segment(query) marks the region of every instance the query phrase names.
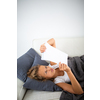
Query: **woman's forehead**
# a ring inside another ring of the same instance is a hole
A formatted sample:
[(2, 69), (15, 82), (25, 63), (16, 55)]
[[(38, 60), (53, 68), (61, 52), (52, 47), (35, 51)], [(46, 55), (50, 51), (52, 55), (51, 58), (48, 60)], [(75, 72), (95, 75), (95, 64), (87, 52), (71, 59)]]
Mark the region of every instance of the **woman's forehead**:
[(39, 68), (38, 74), (42, 76), (46, 75), (45, 74), (45, 66), (41, 65)]
[(42, 65), (38, 68), (41, 70), (45, 69), (45, 67), (46, 66)]

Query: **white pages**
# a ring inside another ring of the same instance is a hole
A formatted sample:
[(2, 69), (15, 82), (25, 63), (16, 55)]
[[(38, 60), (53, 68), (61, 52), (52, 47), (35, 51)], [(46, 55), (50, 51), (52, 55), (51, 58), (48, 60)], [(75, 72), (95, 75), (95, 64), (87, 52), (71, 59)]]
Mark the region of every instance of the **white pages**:
[(65, 53), (51, 46), (47, 43), (45, 43), (46, 48), (45, 52), (42, 53), (41, 61), (42, 60), (51, 61), (57, 63), (58, 65), (59, 62), (64, 63), (68, 65), (67, 58), (68, 58), (68, 54)]

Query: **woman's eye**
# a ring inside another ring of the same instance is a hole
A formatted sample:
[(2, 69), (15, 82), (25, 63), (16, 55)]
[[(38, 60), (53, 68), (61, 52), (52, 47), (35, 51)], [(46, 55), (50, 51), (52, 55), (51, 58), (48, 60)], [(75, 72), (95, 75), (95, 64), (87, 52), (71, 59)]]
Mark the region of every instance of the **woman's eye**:
[(44, 72), (47, 74), (47, 71)]
[[(47, 70), (45, 72), (47, 75)], [(47, 66), (44, 67), (47, 69)]]
[(47, 66), (44, 67), (47, 69)]

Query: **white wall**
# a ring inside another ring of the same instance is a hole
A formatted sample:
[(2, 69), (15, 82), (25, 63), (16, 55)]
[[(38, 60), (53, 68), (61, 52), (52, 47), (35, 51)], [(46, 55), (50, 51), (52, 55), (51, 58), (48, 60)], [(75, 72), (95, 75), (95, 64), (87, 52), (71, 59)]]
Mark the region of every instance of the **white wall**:
[(60, 37), (83, 37), (84, 35), (84, 0), (17, 0), (17, 57), (19, 57), (27, 51), (32, 47), (32, 40), (37, 38)]

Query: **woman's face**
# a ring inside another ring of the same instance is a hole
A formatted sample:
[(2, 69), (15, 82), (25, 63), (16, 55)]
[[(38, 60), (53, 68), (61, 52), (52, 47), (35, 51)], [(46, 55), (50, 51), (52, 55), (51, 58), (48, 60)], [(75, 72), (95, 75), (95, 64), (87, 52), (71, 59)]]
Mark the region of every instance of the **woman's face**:
[(39, 68), (38, 74), (43, 77), (47, 79), (54, 78), (55, 73), (55, 69), (52, 68), (48, 66), (44, 66), (42, 64)]

